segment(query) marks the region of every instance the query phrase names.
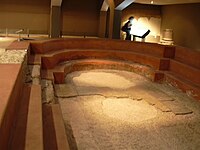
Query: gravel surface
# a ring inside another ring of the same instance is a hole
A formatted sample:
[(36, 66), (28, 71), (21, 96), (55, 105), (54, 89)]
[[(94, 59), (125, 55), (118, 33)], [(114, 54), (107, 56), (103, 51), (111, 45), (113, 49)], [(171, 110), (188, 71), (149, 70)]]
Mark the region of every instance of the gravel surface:
[(24, 61), (24, 58), (26, 54), (26, 51), (22, 50), (11, 50), (5, 51), (5, 49), (0, 49), (0, 63), (20, 63)]
[(2, 53), (5, 53), (5, 49), (1, 48), (0, 49), (0, 56), (4, 54)]
[(26, 54), (26, 51), (22, 50), (6, 50), (6, 49), (12, 42), (16, 40), (16, 38), (3, 37), (2, 39), (0, 36), (0, 63), (20, 63), (24, 61), (24, 58)]

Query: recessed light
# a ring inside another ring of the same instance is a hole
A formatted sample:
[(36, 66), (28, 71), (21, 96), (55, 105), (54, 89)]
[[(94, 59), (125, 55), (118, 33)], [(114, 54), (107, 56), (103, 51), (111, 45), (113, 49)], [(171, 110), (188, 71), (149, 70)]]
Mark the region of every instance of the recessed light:
[(155, 3), (153, 2), (155, 1), (151, 1), (151, 4)]

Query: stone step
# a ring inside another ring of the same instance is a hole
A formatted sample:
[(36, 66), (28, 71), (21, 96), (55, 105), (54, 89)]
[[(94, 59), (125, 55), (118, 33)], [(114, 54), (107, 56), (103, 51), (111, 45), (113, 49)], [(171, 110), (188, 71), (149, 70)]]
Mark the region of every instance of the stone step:
[(43, 107), (43, 113), (44, 135), (44, 149), (47, 150), (51, 149), (56, 150), (70, 150), (65, 129), (64, 122), (62, 116), (62, 115), (59, 104), (54, 104), (48, 105), (44, 104)]
[(96, 50), (70, 50), (66, 50), (58, 53), (55, 50), (55, 53), (50, 56), (42, 56), (41, 59), (41, 65), (42, 69), (51, 69), (53, 68), (60, 63), (64, 61), (78, 60), (81, 59), (95, 59), (93, 58), (100, 59), (110, 59), (115, 60), (128, 61), (138, 63), (145, 65), (151, 66), (153, 68), (163, 70), (168, 70), (169, 66), (169, 59), (161, 58), (153, 56), (147, 54), (143, 54), (134, 52), (107, 50), (108, 51)]
[(173, 72), (166, 72), (165, 75), (165, 82), (167, 82), (167, 83), (172, 85), (180, 89), (188, 95), (189, 95), (195, 98), (196, 99), (200, 100), (200, 86), (194, 83), (189, 80), (184, 78), (178, 74), (177, 74)]
[(27, 150), (43, 150), (43, 130), (42, 113), (42, 108), (41, 91), (41, 86), (39, 85), (31, 85), (30, 97), (28, 109), (27, 123), (26, 130), (25, 148)]
[[(20, 103), (19, 112), (18, 111), (16, 122), (15, 129), (12, 134), (11, 137), (9, 149), (12, 150), (21, 150), (25, 148), (26, 131), (27, 125), (28, 110), (29, 104), (30, 95), (31, 87), (28, 85), (24, 85), (23, 91), (23, 95)], [(20, 139), (19, 137), (20, 134)]]
[(28, 56), (27, 63), (30, 65), (41, 65), (41, 55), (39, 54), (35, 54), (37, 55), (26, 55)]
[(98, 59), (108, 59), (119, 60), (124, 61), (137, 62), (141, 64), (146, 65), (162, 70), (168, 70), (169, 66), (169, 59), (155, 57), (150, 55), (137, 53), (128, 51), (105, 50), (91, 49), (87, 50), (81, 49), (73, 49), (69, 50), (65, 49), (66, 50), (60, 50), (58, 51), (56, 50), (50, 53), (44, 54), (43, 55), (39, 54), (33, 55), (28, 55), (28, 64), (31, 65), (41, 65), (42, 63), (42, 68), (45, 69), (51, 69), (61, 62), (62, 61), (72, 60), (87, 59), (97, 58)]
[(78, 92), (77, 92), (75, 87), (70, 83), (66, 84), (55, 84), (54, 87), (55, 91), (55, 95), (60, 98), (71, 97), (78, 96)]
[(162, 80), (164, 76), (162, 72), (153, 69), (153, 68), (135, 63), (131, 63), (124, 61), (105, 60), (101, 59), (86, 59), (88, 60), (69, 61), (71, 62), (64, 63), (55, 67), (54, 69), (44, 70), (41, 71), (41, 78), (45, 79), (54, 80), (56, 84), (60, 83), (64, 83), (64, 79), (67, 74), (76, 71), (86, 70), (103, 69), (110, 69), (123, 70), (137, 73), (144, 76), (153, 81), (157, 81)]
[(23, 94), (22, 99), (20, 102), (20, 108), (18, 113), (16, 122), (15, 129), (12, 134), (10, 142), (9, 149), (14, 150), (23, 150), (21, 149), (30, 150), (43, 150), (43, 132), (42, 115), (42, 111), (41, 90), (41, 86), (39, 85), (25, 85), (23, 89)]
[(176, 74), (177, 74), (183, 78), (184, 78), (200, 86), (200, 69), (195, 68), (191, 66), (185, 64), (177, 61), (175, 60), (170, 60), (170, 71)]
[(177, 46), (176, 47), (176, 54), (174, 60), (175, 58), (175, 60), (188, 65), (195, 68), (200, 69), (200, 52), (195, 50), (183, 47)]
[(48, 40), (33, 42), (31, 42), (30, 46), (30, 50), (31, 54), (43, 54), (57, 50), (68, 49), (89, 49), (114, 50), (128, 51), (141, 53), (142, 54), (146, 54), (159, 57), (174, 58), (175, 48), (174, 46), (167, 46), (154, 43), (136, 42), (125, 41), (121, 40), (101, 39), (96, 39), (82, 38), (78, 39), (68, 38), (66, 39), (60, 39)]

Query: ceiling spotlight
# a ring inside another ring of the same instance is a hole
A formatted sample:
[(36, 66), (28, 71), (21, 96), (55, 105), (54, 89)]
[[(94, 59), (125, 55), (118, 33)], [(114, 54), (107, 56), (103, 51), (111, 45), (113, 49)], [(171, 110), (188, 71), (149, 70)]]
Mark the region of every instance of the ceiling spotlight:
[(155, 1), (151, 1), (151, 4), (155, 3), (153, 2)]

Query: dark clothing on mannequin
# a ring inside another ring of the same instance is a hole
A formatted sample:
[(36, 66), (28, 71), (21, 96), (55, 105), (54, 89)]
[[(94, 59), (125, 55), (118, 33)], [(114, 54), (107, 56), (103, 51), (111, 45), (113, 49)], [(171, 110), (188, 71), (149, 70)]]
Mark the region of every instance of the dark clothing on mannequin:
[(126, 32), (126, 36), (125, 40), (131, 40), (131, 33), (130, 35), (131, 28), (131, 24), (129, 20), (127, 23), (126, 21), (126, 24), (122, 27), (122, 31)]
[(130, 35), (131, 28), (129, 27), (130, 21), (129, 21), (124, 25), (126, 28), (126, 39), (124, 40), (131, 40), (131, 33)]

